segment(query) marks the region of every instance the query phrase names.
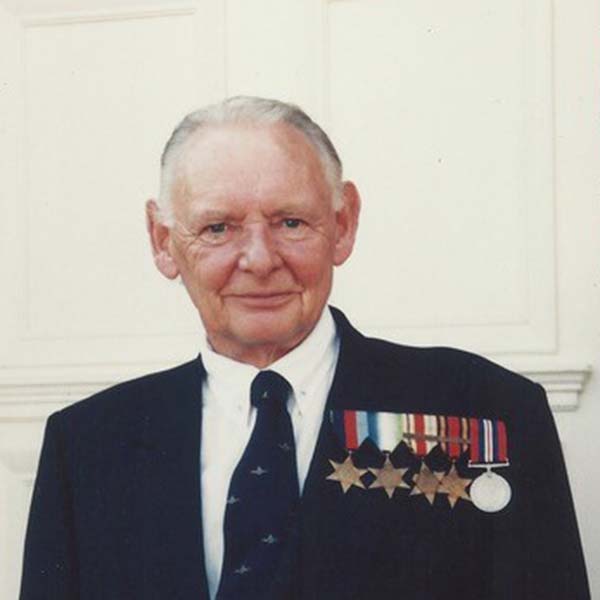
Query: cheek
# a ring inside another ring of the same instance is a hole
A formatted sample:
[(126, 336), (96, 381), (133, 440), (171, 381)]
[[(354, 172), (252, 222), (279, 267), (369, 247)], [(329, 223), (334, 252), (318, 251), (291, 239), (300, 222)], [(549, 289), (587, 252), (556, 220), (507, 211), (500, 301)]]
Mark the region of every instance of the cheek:
[(186, 277), (189, 283), (195, 288), (204, 292), (217, 292), (226, 285), (236, 267), (237, 261), (237, 256), (235, 252), (230, 249), (222, 247), (216, 247), (188, 253), (186, 257)]
[(316, 287), (321, 283), (326, 282), (331, 278), (332, 262), (332, 255), (330, 245), (322, 243), (314, 243), (310, 244), (299, 244), (291, 248), (288, 248), (285, 256), (286, 262), (293, 272), (296, 278), (300, 282), (306, 287)]

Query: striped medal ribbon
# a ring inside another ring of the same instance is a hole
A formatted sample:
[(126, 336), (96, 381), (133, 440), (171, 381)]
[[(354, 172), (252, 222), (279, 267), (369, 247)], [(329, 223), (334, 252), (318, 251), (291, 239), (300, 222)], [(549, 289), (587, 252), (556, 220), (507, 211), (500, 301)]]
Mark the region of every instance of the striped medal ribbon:
[(368, 436), (382, 452), (391, 452), (403, 440), (418, 457), (425, 457), (438, 443), (451, 459), (455, 460), (465, 451), (469, 444), (469, 419), (461, 417), (405, 413), (375, 412), (351, 410), (332, 410), (329, 415), (334, 430), (343, 445), (350, 451), (356, 450)]
[(507, 466), (509, 463), (507, 453), (507, 437), (505, 425), (503, 421), (480, 418), (469, 418), (470, 432), (470, 455), (469, 466), (474, 467), (484, 467), (486, 468)]
[(406, 429), (404, 437), (405, 441), (414, 453), (421, 458), (425, 456), (440, 442), (439, 435), (438, 419), (435, 415), (415, 414), (405, 414), (402, 415), (406, 425)]
[(394, 413), (350, 410), (330, 410), (330, 420), (334, 430), (343, 445), (350, 451), (356, 450), (366, 438), (370, 438), (378, 447), (382, 451), (391, 452), (403, 439), (405, 428), (405, 415)]
[(441, 449), (454, 461), (458, 459), (465, 451), (468, 447), (470, 442), (470, 436), (469, 419), (465, 417), (447, 416), (438, 416), (438, 430)]
[(470, 432), (470, 453), (469, 468), (484, 468), (485, 472), (478, 476), (471, 485), (470, 495), (474, 505), (482, 511), (491, 513), (500, 511), (508, 505), (512, 496), (512, 490), (507, 480), (493, 471), (491, 469), (509, 466), (507, 447), (507, 435), (504, 421), (479, 418), (469, 418)]

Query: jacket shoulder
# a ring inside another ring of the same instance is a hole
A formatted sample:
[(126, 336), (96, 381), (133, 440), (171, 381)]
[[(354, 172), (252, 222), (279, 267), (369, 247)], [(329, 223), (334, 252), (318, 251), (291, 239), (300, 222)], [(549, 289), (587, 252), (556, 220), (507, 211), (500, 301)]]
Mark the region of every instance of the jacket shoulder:
[(343, 363), (345, 376), (340, 390), (357, 406), (368, 404), (383, 410), (438, 414), (487, 415), (507, 416), (532, 409), (548, 408), (544, 388), (526, 377), (473, 352), (457, 348), (442, 346), (412, 346), (372, 337), (367, 337), (354, 328), (342, 312), (332, 307), (332, 313), (336, 321), (341, 339), (340, 359)]
[(389, 382), (392, 389), (409, 389), (427, 404), (429, 396), (435, 396), (443, 403), (445, 398), (454, 405), (462, 405), (465, 401), (464, 409), (477, 412), (481, 409), (494, 407), (501, 413), (539, 408), (540, 402), (547, 403), (543, 387), (526, 377), (476, 353), (459, 348), (440, 346), (424, 347), (404, 345), (375, 338), (364, 338), (364, 356), (368, 356), (371, 370), (381, 380)]
[(70, 405), (54, 413), (51, 417), (54, 420), (77, 427), (85, 427), (86, 424), (124, 421), (132, 415), (141, 415), (153, 411), (163, 405), (166, 398), (177, 394), (177, 390), (190, 385), (190, 380), (201, 386), (203, 371), (200, 361), (197, 359), (168, 369), (147, 374), (133, 379), (118, 383)]
[(527, 387), (534, 384), (532, 380), (484, 356), (462, 348), (443, 346), (416, 346), (404, 345), (376, 338), (366, 338), (366, 342), (370, 347), (370, 351), (382, 361), (393, 363), (402, 363), (409, 360), (419, 364), (428, 369), (437, 369), (448, 372), (469, 370), (470, 372), (477, 373), (486, 378), (505, 380), (514, 384)]

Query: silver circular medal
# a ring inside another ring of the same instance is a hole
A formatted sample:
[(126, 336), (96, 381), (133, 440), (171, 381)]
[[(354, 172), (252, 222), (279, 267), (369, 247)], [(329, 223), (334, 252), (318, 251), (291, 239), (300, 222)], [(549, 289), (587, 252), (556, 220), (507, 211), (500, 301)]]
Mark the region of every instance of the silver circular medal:
[(476, 478), (472, 483), (470, 489), (470, 496), (473, 503), (476, 507), (482, 511), (490, 513), (499, 511), (506, 507), (510, 501), (512, 494), (510, 485), (507, 480), (494, 472), (489, 470)]

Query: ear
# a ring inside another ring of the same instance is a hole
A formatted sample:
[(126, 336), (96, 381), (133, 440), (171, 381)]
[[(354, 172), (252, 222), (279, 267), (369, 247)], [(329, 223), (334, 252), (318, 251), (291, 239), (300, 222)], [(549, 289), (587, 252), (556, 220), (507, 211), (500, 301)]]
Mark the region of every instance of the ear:
[(354, 246), (359, 219), (360, 207), (361, 203), (360, 196), (356, 187), (353, 182), (347, 181), (343, 183), (342, 194), (342, 206), (336, 212), (336, 243), (334, 251), (334, 265), (339, 266), (345, 262), (351, 254)]
[(147, 229), (150, 239), (155, 265), (162, 274), (169, 279), (175, 279), (179, 274), (179, 269), (170, 252), (170, 243), (171, 229), (162, 221), (161, 212), (155, 200), (151, 199), (146, 202), (146, 223)]

